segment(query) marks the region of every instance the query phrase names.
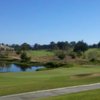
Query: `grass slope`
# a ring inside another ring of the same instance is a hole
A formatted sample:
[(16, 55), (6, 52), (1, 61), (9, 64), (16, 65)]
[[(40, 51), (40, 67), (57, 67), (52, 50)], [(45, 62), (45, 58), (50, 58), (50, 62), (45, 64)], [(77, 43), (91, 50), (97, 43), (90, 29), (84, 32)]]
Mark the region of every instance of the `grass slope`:
[(37, 72), (28, 72), (12, 73), (0, 73), (0, 95), (5, 95), (18, 93), (25, 92), (40, 90), (55, 88), (69, 86), (79, 85), (84, 84), (88, 84), (93, 83), (100, 82), (100, 76), (86, 77), (87, 76), (80, 78), (75, 78), (71, 76), (79, 74), (96, 73), (100, 73), (100, 66), (85, 67), (81, 66), (81, 67), (65, 68), (60, 68), (52, 70), (43, 71)]
[(39, 99), (36, 100), (100, 100), (100, 88), (99, 90), (95, 90), (83, 92), (71, 94), (64, 95), (51, 97), (47, 98)]
[(31, 51), (27, 51), (28, 56), (33, 57), (35, 56), (36, 57), (49, 56), (53, 56), (54, 54), (55, 53), (50, 51), (44, 50), (29, 50)]

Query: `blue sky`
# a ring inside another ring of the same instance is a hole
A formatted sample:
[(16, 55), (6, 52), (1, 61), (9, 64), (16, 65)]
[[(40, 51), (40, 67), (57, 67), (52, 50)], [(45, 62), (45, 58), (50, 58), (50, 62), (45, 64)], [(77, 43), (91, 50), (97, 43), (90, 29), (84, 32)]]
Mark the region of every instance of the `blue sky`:
[(30, 43), (31, 44), (38, 43), (43, 44), (47, 44), (52, 41), (56, 41), (54, 42), (61, 41), (74, 41), (83, 40), (89, 43), (90, 44), (95, 42), (96, 43), (100, 41), (100, 0), (0, 0), (0, 42), (11, 44), (16, 43), (20, 44), (24, 42)]

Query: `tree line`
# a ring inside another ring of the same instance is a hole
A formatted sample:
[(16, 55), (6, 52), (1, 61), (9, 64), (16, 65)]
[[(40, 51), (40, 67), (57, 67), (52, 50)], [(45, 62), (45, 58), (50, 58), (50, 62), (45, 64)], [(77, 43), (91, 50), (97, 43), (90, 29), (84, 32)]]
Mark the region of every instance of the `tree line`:
[(33, 45), (27, 44), (29, 43), (24, 43), (20, 45), (16, 44), (13, 44), (9, 46), (13, 48), (17, 51), (22, 50), (43, 50), (41, 49), (48, 50), (67, 50), (71, 48), (74, 48), (72, 49), (76, 52), (84, 51), (83, 52), (89, 48), (100, 48), (100, 42), (96, 44), (88, 45), (86, 42), (82, 41), (74, 42), (76, 41), (68, 42), (69, 41), (61, 42), (60, 41), (56, 43), (54, 42), (49, 43), (51, 44), (45, 44), (47, 45), (43, 44), (45, 45), (37, 44), (37, 43)]

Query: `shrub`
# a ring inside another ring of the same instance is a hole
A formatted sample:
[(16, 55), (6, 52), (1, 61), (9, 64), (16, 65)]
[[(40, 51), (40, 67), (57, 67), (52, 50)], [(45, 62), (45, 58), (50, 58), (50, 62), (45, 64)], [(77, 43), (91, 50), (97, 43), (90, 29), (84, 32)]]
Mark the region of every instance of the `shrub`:
[(22, 51), (18, 50), (17, 49), (16, 54), (20, 55), (22, 53), (20, 52)]
[(64, 51), (57, 51), (56, 54), (57, 57), (62, 60), (66, 57), (66, 52)]
[(87, 51), (86, 51), (84, 55), (86, 59), (87, 59), (91, 61), (99, 60), (100, 58), (100, 53), (99, 49), (91, 49)]
[(28, 55), (24, 52), (23, 52), (20, 57), (22, 62), (30, 62), (31, 58), (27, 56)]
[(65, 65), (65, 64), (53, 62), (49, 62), (44, 65), (48, 68), (57, 68)]
[(74, 52), (72, 52), (68, 55), (73, 59), (77, 58), (76, 57), (76, 53)]

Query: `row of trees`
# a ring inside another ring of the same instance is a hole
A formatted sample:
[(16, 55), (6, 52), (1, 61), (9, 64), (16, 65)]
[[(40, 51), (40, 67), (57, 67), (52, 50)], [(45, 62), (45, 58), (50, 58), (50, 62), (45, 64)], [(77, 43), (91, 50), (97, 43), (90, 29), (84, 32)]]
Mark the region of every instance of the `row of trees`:
[(39, 50), (43, 49), (50, 50), (67, 50), (71, 48), (74, 48), (72, 49), (76, 52), (80, 52), (83, 51), (83, 52), (89, 48), (100, 48), (100, 42), (96, 44), (90, 45), (89, 45), (83, 41), (74, 42), (76, 41), (70, 42), (70, 43), (66, 41), (67, 42), (60, 42), (54, 43), (56, 42), (51, 42), (50, 44), (46, 45), (34, 44), (33, 46), (27, 43), (23, 43), (22, 45), (14, 44), (10, 46), (12, 47), (17, 51), (24, 50), (22, 51), (27, 50)]
[[(33, 45), (27, 44), (29, 43), (24, 43), (20, 45), (16, 44), (8, 45), (7, 43), (7, 46), (14, 48), (16, 51), (23, 50), (23, 51), (26, 50), (39, 50), (43, 49), (50, 50), (68, 50), (69, 48), (73, 48), (75, 52), (76, 51), (77, 51), (78, 48), (78, 51), (82, 51), (83, 49), (83, 51), (87, 49), (88, 48), (100, 48), (100, 42), (96, 44), (89, 45), (83, 41), (74, 42), (76, 41), (68, 42), (69, 41), (61, 42), (60, 41), (56, 43), (54, 42), (49, 43), (51, 44), (43, 45), (37, 44), (37, 43)], [(6, 45), (6, 44), (1, 43), (3, 44), (1, 45)]]
[[(30, 49), (35, 50), (39, 50), (43, 49), (52, 50), (59, 50), (57, 49), (62, 50), (68, 50), (70, 48), (74, 48), (77, 43), (75, 41), (71, 42), (70, 43), (66, 41), (67, 42), (60, 42), (54, 43), (56, 42), (51, 42), (50, 44), (46, 45), (34, 44), (33, 46), (27, 43), (23, 43), (22, 45), (14, 44), (10, 46), (12, 47), (16, 50), (32, 50)], [(79, 42), (84, 43), (83, 41), (79, 41)]]
[[(33, 45), (33, 46), (26, 43), (21, 44), (23, 45), (14, 44), (10, 46), (12, 47), (16, 50), (31, 50), (29, 49), (35, 50), (39, 50), (43, 49), (50, 50), (55, 50), (60, 49), (65, 50), (69, 48), (70, 46), (71, 48), (72, 43), (71, 45), (67, 42), (62, 42), (54, 43), (56, 42), (51, 42), (51, 43), (47, 45), (43, 45), (37, 44), (37, 43)], [(74, 41), (73, 44), (75, 44)]]

